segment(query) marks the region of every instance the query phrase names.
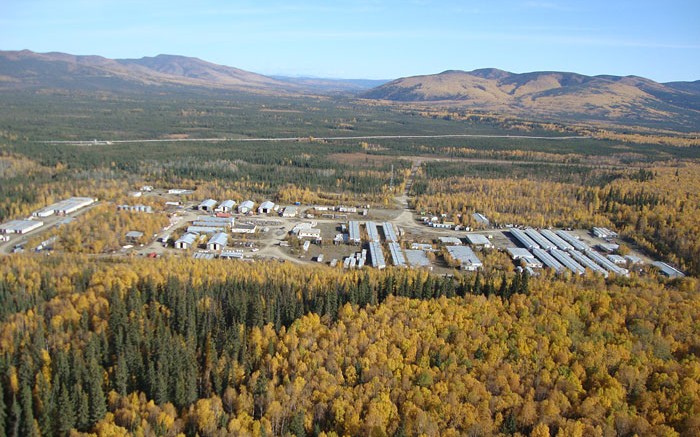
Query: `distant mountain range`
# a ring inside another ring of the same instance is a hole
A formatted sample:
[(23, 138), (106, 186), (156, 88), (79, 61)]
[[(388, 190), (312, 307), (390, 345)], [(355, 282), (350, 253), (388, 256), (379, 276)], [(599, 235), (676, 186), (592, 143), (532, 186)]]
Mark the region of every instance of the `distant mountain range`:
[(591, 118), (603, 120), (641, 120), (653, 122), (661, 122), (676, 118), (676, 122), (686, 121), (697, 125), (700, 118), (700, 82), (674, 82), (663, 84), (637, 76), (592, 76), (563, 72), (536, 72), (517, 74), (495, 69), (480, 69), (469, 72), (461, 71), (446, 71), (439, 74), (401, 78), (372, 89), (359, 95), (365, 99), (460, 106), (500, 112), (572, 118)]
[(61, 53), (38, 53), (23, 51), (0, 51), (0, 91), (15, 90), (59, 89), (123, 93), (170, 89), (221, 90), (271, 95), (328, 94), (344, 93), (375, 101), (408, 103), (421, 105), (459, 107), (554, 120), (599, 120), (651, 124), (666, 123), (700, 129), (700, 81), (659, 83), (638, 76), (590, 76), (565, 72), (537, 72), (518, 74), (496, 69), (480, 69), (469, 72), (452, 70), (437, 74), (402, 78), (390, 82), (365, 80), (344, 80), (309, 78), (270, 77), (189, 57), (166, 55), (136, 59), (109, 59), (97, 56), (78, 56)]

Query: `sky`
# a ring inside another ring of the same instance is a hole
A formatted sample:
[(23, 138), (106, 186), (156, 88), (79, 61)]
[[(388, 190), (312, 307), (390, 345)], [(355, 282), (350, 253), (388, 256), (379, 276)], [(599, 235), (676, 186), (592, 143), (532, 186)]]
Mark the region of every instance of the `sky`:
[(98, 55), (110, 58), (136, 58), (166, 54), (186, 55), (267, 75), (384, 79), (435, 73), (450, 69), (469, 70), (492, 67), (519, 73), (533, 71), (570, 71), (585, 74), (639, 75), (661, 82), (700, 79), (700, 1), (694, 0), (580, 0), (576, 1), (544, 0), (464, 1), (446, 0), (268, 1), (200, 0), (0, 0), (0, 50), (56, 51), (80, 55)]

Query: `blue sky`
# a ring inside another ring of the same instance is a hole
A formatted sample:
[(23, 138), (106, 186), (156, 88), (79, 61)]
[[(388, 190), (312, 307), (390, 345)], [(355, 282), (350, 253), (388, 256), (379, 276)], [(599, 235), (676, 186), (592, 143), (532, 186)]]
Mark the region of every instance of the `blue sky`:
[(28, 49), (39, 52), (56, 51), (85, 55), (94, 54), (112, 58), (136, 58), (164, 53), (185, 55), (265, 74), (304, 75), (323, 77), (390, 79), (405, 76), (436, 73), (448, 69), (468, 70), (491, 67), (517, 72), (556, 70), (591, 74), (639, 75), (659, 81), (700, 80), (700, 3), (696, 0), (641, 1), (592, 0), (568, 1), (546, 0), (466, 1), (441, 0), (275, 1), (85, 0), (0, 0), (0, 50)]

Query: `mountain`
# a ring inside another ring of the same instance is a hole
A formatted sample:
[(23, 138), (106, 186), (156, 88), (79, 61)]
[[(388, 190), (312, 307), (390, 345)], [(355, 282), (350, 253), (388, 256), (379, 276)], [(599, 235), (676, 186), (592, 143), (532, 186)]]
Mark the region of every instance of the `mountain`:
[(67, 89), (96, 90), (120, 92), (137, 91), (155, 87), (192, 87), (263, 93), (287, 93), (297, 91), (294, 85), (240, 69), (214, 64), (195, 58), (170, 55), (161, 55), (136, 59), (113, 60), (97, 56), (78, 56), (62, 53), (35, 53), (27, 50), (0, 52), (0, 90), (15, 89)]
[(288, 83), (293, 84), (301, 88), (312, 92), (335, 93), (348, 93), (352, 94), (366, 91), (384, 84), (389, 80), (353, 79), (343, 79), (327, 78), (305, 77), (271, 76), (273, 78)]
[(700, 82), (679, 82), (663, 84), (638, 76), (588, 76), (576, 73), (547, 71), (518, 74), (496, 69), (480, 69), (469, 72), (450, 70), (437, 74), (401, 78), (372, 89), (359, 96), (366, 99), (478, 108), (483, 110), (560, 119), (586, 119), (648, 123), (671, 123), (697, 127), (700, 119)]

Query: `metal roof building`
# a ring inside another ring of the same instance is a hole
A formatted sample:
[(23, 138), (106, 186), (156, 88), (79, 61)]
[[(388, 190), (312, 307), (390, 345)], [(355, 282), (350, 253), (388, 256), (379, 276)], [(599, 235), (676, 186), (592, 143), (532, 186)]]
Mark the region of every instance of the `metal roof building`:
[(384, 256), (382, 250), (381, 245), (377, 242), (370, 242), (369, 245), (371, 262), (373, 267), (378, 269), (382, 269), (386, 268), (386, 264)]
[(531, 252), (526, 249), (522, 248), (509, 247), (507, 250), (513, 260), (526, 259), (534, 259), (535, 257)]
[(228, 199), (221, 202), (217, 208), (214, 210), (221, 212), (227, 212), (232, 211), (235, 205), (237, 203), (233, 200)]
[(222, 250), (227, 245), (228, 241), (228, 235), (222, 232), (216, 234), (208, 241), (207, 246), (208, 250), (217, 251)]
[(456, 246), (462, 245), (462, 241), (458, 238), (457, 237), (445, 236), (440, 236), (442, 237), (438, 237), (438, 239), (442, 244), (447, 245), (458, 245)]
[(653, 266), (659, 269), (662, 274), (671, 278), (678, 278), (685, 277), (685, 274), (670, 265), (660, 261), (657, 261), (652, 263)]
[(569, 243), (577, 250), (582, 252), (586, 252), (592, 249), (585, 243), (580, 240), (572, 234), (564, 230), (557, 230), (555, 233), (565, 241)]
[(217, 203), (217, 201), (213, 199), (208, 199), (203, 201), (199, 204), (198, 209), (205, 211), (213, 211)]
[(43, 222), (39, 221), (31, 220), (14, 220), (1, 225), (0, 226), (0, 233), (7, 234), (24, 234), (39, 228), (43, 226)]
[(174, 242), (174, 247), (178, 249), (189, 249), (194, 243), (198, 237), (196, 234), (186, 233)]
[(220, 226), (204, 226), (194, 225), (192, 226), (188, 226), (187, 231), (188, 233), (207, 234), (211, 234), (220, 232), (224, 231), (224, 227)]
[(466, 238), (468, 243), (475, 246), (483, 246), (487, 248), (492, 247), (491, 241), (485, 236), (481, 234), (473, 233), (467, 233)]
[(295, 206), (287, 206), (282, 213), (282, 217), (295, 217), (297, 214), (297, 207)]
[(389, 249), (391, 254), (392, 262), (394, 266), (402, 267), (406, 267), (406, 260), (399, 244), (394, 242), (388, 244)]
[(257, 230), (257, 226), (255, 224), (251, 223), (244, 223), (238, 222), (232, 226), (231, 231), (233, 233), (248, 233), (252, 234), (253, 233)]
[(483, 265), (480, 259), (476, 255), (471, 248), (464, 246), (446, 246), (446, 248), (451, 257), (453, 258), (461, 264), (461, 268), (465, 270), (475, 270), (482, 267)]
[(263, 214), (268, 214), (274, 211), (275, 203), (270, 201), (265, 201), (263, 202), (262, 202), (258, 209), (258, 213)]
[(539, 248), (539, 245), (521, 230), (516, 228), (511, 228), (510, 231), (511, 235), (517, 239), (525, 248), (530, 249)]
[(557, 246), (544, 237), (536, 230), (532, 228), (528, 228), (523, 232), (539, 245), (539, 247), (545, 250), (549, 250), (555, 248)]
[(214, 259), (215, 255), (213, 253), (201, 252), (197, 252), (193, 254), (193, 258), (196, 259), (201, 259), (210, 260)]
[(245, 214), (253, 210), (255, 203), (251, 200), (247, 200), (243, 202), (238, 206), (238, 212), (242, 214)]
[(608, 272), (588, 257), (576, 250), (571, 250), (573, 251), (569, 251), (569, 255), (580, 264), (585, 267), (593, 271), (602, 275), (607, 278), (608, 276)]
[(578, 263), (574, 260), (565, 252), (561, 251), (557, 249), (550, 249), (550, 255), (559, 261), (563, 265), (567, 268), (575, 273), (581, 274), (585, 273), (585, 268)]
[(487, 218), (487, 217), (480, 213), (476, 212), (472, 214), (472, 216), (476, 222), (485, 226), (489, 226), (490, 222)]
[(359, 223), (358, 221), (349, 221), (348, 224), (349, 241), (353, 244), (359, 244), (361, 241)]
[(613, 254), (611, 254), (606, 256), (607, 258), (615, 264), (620, 265), (625, 265), (628, 261), (623, 257), (619, 255)]
[(380, 238), (376, 223), (372, 221), (365, 222), (365, 224), (368, 235), (369, 241), (372, 242), (380, 242)]
[(550, 241), (559, 249), (565, 251), (573, 250), (575, 248), (571, 244), (562, 239), (562, 238), (552, 231), (548, 229), (541, 229), (540, 234)]
[(615, 232), (607, 228), (601, 227), (592, 227), (592, 232), (596, 237), (604, 239), (609, 239), (618, 237), (618, 233)]
[(383, 230), (384, 234), (385, 240), (389, 242), (398, 242), (398, 239), (393, 226), (390, 222), (384, 222), (382, 225)]
[(431, 268), (432, 266), (427, 256), (425, 251), (421, 250), (412, 250), (405, 250), (405, 254), (409, 265), (416, 268)]
[(532, 251), (536, 257), (542, 261), (546, 266), (554, 270), (558, 273), (564, 272), (565, 267), (548, 253), (544, 250), (540, 248), (533, 248)]
[(616, 274), (621, 275), (627, 276), (630, 272), (626, 269), (619, 267), (602, 255), (592, 250), (585, 253), (587, 256), (606, 269)]

